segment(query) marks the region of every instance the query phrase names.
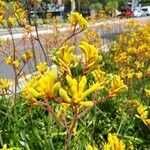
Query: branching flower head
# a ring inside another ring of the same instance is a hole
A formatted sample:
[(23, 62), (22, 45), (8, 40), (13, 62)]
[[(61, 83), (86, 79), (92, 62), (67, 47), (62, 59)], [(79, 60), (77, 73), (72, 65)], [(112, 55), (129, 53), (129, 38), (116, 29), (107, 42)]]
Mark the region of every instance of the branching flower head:
[(60, 88), (59, 91), (60, 96), (67, 102), (65, 103), (72, 104), (77, 104), (79, 105), (88, 107), (89, 106), (93, 106), (94, 103), (91, 101), (85, 101), (86, 97), (91, 93), (94, 91), (99, 90), (101, 86), (100, 86), (98, 82), (94, 84), (90, 87), (87, 90), (86, 87), (87, 81), (86, 76), (82, 76), (80, 81), (79, 82), (74, 78), (70, 77), (72, 76), (67, 75), (66, 78), (67, 82), (69, 86), (68, 89)]
[(5, 79), (0, 79), (0, 88), (2, 89), (9, 90), (11, 84), (11, 80)]
[(140, 104), (137, 108), (137, 112), (138, 112), (140, 116), (138, 117), (141, 118), (143, 120), (147, 119), (148, 113), (147, 108), (144, 106)]
[(122, 78), (131, 79), (137, 79), (141, 80), (141, 78), (145, 75), (149, 76), (148, 75), (146, 71), (148, 69), (150, 60), (150, 31), (150, 26), (147, 24), (143, 26), (140, 26), (140, 29), (136, 23), (135, 22), (131, 20), (129, 24), (129, 26), (131, 29), (124, 32), (124, 34), (120, 35), (118, 41), (119, 39), (118, 43), (114, 43), (113, 52), (113, 59), (119, 71)]
[(1, 0), (0, 3), (0, 24), (3, 25), (5, 21), (4, 16), (5, 12), (5, 8), (6, 4), (5, 1)]
[(119, 139), (118, 138), (116, 134), (112, 134), (110, 132), (108, 135), (108, 143), (104, 145), (104, 146), (103, 150), (125, 150), (125, 145), (123, 141)]
[(92, 72), (92, 74), (97, 82), (99, 82), (100, 85), (104, 88), (107, 81), (106, 73), (102, 71), (99, 69), (100, 70), (96, 70)]
[(72, 26), (77, 26), (78, 24), (80, 28), (83, 29), (87, 28), (88, 24), (88, 22), (83, 18), (82, 14), (79, 14), (78, 12), (74, 12), (70, 15), (68, 15), (68, 19), (70, 23)]
[(146, 96), (150, 97), (150, 89), (145, 89), (146, 95)]
[(139, 118), (144, 122), (144, 123), (146, 126), (150, 128), (150, 119), (148, 119), (148, 109), (147, 111), (148, 108), (147, 107), (142, 105), (142, 104), (139, 103), (137, 106), (137, 109), (138, 115), (135, 116)]
[(9, 17), (7, 21), (8, 25), (8, 27), (12, 28), (15, 24), (15, 18), (13, 17)]
[(123, 92), (129, 89), (128, 88), (127, 86), (123, 81), (120, 76), (116, 75), (114, 75), (112, 80), (111, 83), (111, 87), (109, 91), (109, 94), (112, 95), (116, 96), (116, 94)]
[(82, 41), (80, 45), (79, 46), (80, 50), (84, 53), (85, 63), (85, 72), (92, 71), (96, 69), (99, 69), (97, 68), (99, 64), (102, 60), (102, 56), (99, 54), (97, 50), (94, 46), (83, 41)]
[(9, 65), (11, 65), (13, 61), (12, 56), (12, 54), (8, 55), (8, 56), (4, 58), (5, 63)]
[(26, 17), (26, 13), (24, 9), (22, 7), (19, 2), (11, 2), (11, 5), (13, 9), (14, 13), (14, 15), (19, 24), (24, 27), (27, 25)]
[(48, 66), (47, 66), (46, 62), (40, 62), (36, 67), (38, 71), (42, 74), (43, 74), (48, 70)]
[(58, 68), (62, 73), (66, 73), (71, 74), (70, 69), (70, 68), (75, 66), (76, 65), (78, 61), (77, 57), (74, 53), (75, 46), (68, 47), (70, 46), (67, 45), (62, 47), (58, 50), (58, 51), (56, 55), (57, 55), (55, 60), (54, 58), (54, 64), (55, 62), (58, 66)]
[(13, 65), (17, 68), (18, 68), (20, 64), (19, 59), (18, 61), (17, 59), (13, 61), (12, 64)]
[(33, 52), (32, 54), (31, 50), (29, 50), (25, 51), (22, 55), (21, 58), (24, 63), (26, 62), (33, 57)]
[(4, 14), (4, 9), (6, 5), (5, 1), (1, 0), (0, 3), (0, 16)]
[(27, 99), (32, 100), (36, 100), (38, 98), (44, 98), (42, 99), (46, 98), (47, 99), (55, 97), (60, 86), (60, 84), (61, 83), (57, 82), (57, 76), (54, 70), (50, 70), (50, 72), (46, 73), (43, 75), (39, 75), (32, 78), (26, 85), (23, 90), (23, 94)]
[(0, 16), (0, 24), (2, 24), (2, 26), (5, 22), (5, 20), (3, 16)]
[(0, 79), (0, 94), (6, 95), (11, 86), (11, 80), (5, 79)]

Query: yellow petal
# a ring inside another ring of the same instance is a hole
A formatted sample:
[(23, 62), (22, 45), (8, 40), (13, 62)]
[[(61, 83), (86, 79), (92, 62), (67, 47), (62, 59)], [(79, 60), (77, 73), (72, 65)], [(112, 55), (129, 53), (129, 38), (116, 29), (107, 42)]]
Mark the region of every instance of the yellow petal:
[(31, 88), (29, 88), (29, 92), (32, 97), (39, 97), (40, 95), (35, 89)]
[(86, 76), (83, 76), (80, 81), (79, 83), (79, 87), (78, 92), (80, 96), (83, 92), (85, 88), (87, 81)]
[(86, 96), (87, 96), (92, 92), (96, 90), (99, 90), (99, 83), (96, 83), (93, 85), (87, 90), (82, 94), (82, 99), (81, 97), (82, 100), (86, 98)]
[(62, 88), (60, 88), (59, 91), (60, 96), (67, 102), (70, 103), (71, 101), (71, 100), (66, 91)]
[(53, 85), (55, 86), (53, 86), (51, 91), (52, 95), (52, 96), (56, 96), (58, 91), (60, 87), (60, 83), (58, 82)]
[(94, 103), (93, 101), (87, 101), (85, 102), (80, 102), (80, 106), (85, 107), (93, 107)]
[(66, 76), (67, 83), (68, 83), (71, 88), (73, 84), (73, 80), (71, 76), (69, 75)]

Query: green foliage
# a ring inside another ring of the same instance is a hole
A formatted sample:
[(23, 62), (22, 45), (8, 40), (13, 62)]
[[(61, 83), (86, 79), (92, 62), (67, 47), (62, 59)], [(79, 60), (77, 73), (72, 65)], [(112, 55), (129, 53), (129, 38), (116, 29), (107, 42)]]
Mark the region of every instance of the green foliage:
[(100, 3), (92, 3), (90, 7), (92, 9), (96, 10), (97, 12), (101, 10), (103, 7), (104, 6)]
[(117, 1), (113, 1), (109, 0), (106, 4), (105, 6), (105, 10), (108, 15), (109, 15), (113, 14), (118, 7), (118, 2)]
[[(22, 149), (29, 149), (33, 150), (40, 149), (49, 149), (56, 150), (64, 149), (64, 138), (66, 134), (61, 128), (60, 126), (57, 126), (55, 120), (45, 111), (32, 107), (28, 104), (20, 97), (14, 104), (11, 99), (5, 98), (0, 99), (0, 121), (1, 119), (0, 128), (0, 148), (5, 143), (7, 143), (8, 147), (18, 147)], [(128, 144), (132, 142), (134, 149), (142, 149), (150, 147), (149, 137), (150, 139), (150, 133), (148, 128), (146, 128), (142, 121), (135, 117), (135, 112), (129, 104), (127, 98), (120, 96), (113, 100), (109, 100), (94, 108), (88, 113), (83, 117), (81, 117), (78, 123), (78, 127), (74, 137), (72, 141), (71, 150), (75, 150), (77, 149), (84, 150), (87, 144), (93, 142), (102, 150), (102, 143), (105, 143), (107, 138), (108, 133), (118, 133), (119, 137), (125, 140)]]

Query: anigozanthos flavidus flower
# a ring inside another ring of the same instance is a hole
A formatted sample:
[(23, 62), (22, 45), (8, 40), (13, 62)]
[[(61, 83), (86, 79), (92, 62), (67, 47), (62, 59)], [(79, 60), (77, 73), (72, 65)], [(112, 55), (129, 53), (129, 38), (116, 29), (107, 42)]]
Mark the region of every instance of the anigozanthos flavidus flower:
[(46, 97), (46, 99), (53, 98), (57, 95), (58, 91), (59, 87), (60, 89), (60, 84), (61, 83), (57, 82), (57, 75), (54, 70), (49, 70), (51, 71), (44, 73), (46, 74), (40, 75), (38, 75), (32, 78), (26, 85), (23, 90), (23, 95), (28, 99), (32, 101), (32, 100), (36, 100), (37, 98), (41, 98), (45, 99)]
[(24, 63), (26, 62), (33, 57), (33, 54), (31, 50), (27, 50), (22, 54), (21, 58)]
[(0, 89), (7, 91), (8, 91), (11, 85), (11, 80), (5, 79), (0, 79)]
[(76, 65), (78, 61), (77, 57), (74, 53), (75, 46), (68, 47), (70, 46), (67, 45), (66, 46), (62, 46), (58, 51), (56, 60), (53, 61), (58, 65), (59, 70), (63, 73), (71, 74), (70, 69)]
[(116, 75), (114, 75), (112, 80), (111, 83), (111, 88), (109, 90), (109, 94), (112, 95), (116, 96), (116, 94), (123, 92), (129, 89), (128, 88), (127, 86), (121, 78), (120, 76)]
[(99, 82), (99, 83), (101, 87), (101, 89), (104, 88), (107, 81), (106, 73), (102, 71), (99, 69), (94, 71), (93, 70), (92, 74), (97, 82)]
[(59, 93), (62, 98), (63, 98), (65, 102), (66, 100), (66, 103), (70, 104), (74, 104), (82, 106), (89, 107), (94, 105), (93, 101), (85, 101), (87, 96), (94, 91), (98, 90), (100, 89), (100, 85), (99, 82), (97, 82), (87, 89), (86, 84), (87, 86), (87, 80), (86, 76), (82, 76), (79, 82), (74, 78), (70, 77), (72, 76), (67, 75), (66, 78), (67, 82), (69, 86), (67, 89), (66, 89), (62, 87), (59, 89)]
[(78, 12), (74, 12), (70, 15), (68, 15), (68, 19), (71, 25), (74, 26), (78, 26), (82, 29), (84, 29), (88, 27), (88, 23), (84, 18), (81, 13), (80, 15)]
[(102, 56), (99, 54), (97, 50), (94, 46), (83, 41), (82, 41), (79, 46), (79, 47), (84, 54), (85, 68), (85, 73), (91, 71), (96, 70), (94, 69), (98, 69), (98, 66), (99, 64), (102, 60)]
[(123, 141), (119, 139), (118, 138), (116, 134), (112, 134), (110, 132), (108, 135), (108, 143), (104, 145), (104, 146), (103, 150), (125, 150), (125, 145)]
[(145, 89), (146, 95), (146, 96), (150, 97), (150, 89)]
[(42, 74), (43, 74), (47, 71), (48, 67), (46, 63), (47, 62), (40, 62), (36, 67), (38, 71)]
[(150, 119), (148, 119), (148, 109), (147, 111), (148, 108), (147, 107), (142, 105), (142, 104), (139, 103), (137, 106), (137, 109), (138, 115), (135, 115), (142, 120), (146, 126), (150, 128)]

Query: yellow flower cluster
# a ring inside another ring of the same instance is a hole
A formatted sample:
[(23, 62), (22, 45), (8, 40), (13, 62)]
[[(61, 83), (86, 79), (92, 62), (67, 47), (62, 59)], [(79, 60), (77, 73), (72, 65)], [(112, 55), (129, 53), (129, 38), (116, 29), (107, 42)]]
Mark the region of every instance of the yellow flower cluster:
[(147, 107), (146, 107), (141, 104), (136, 100), (134, 100), (133, 103), (134, 107), (137, 108), (138, 115), (135, 115), (142, 120), (146, 126), (150, 128), (150, 119), (148, 119), (148, 112)]
[(8, 55), (7, 57), (3, 58), (6, 64), (11, 65), (13, 60), (12, 59), (12, 54)]
[(136, 29), (142, 26), (142, 23), (141, 22), (134, 19), (130, 19), (129, 21), (125, 23), (125, 25), (127, 28), (128, 29), (133, 30), (131, 29)]
[(13, 17), (9, 17), (7, 21), (8, 25), (9, 28), (13, 27), (15, 24), (15, 18)]
[(145, 89), (146, 95), (146, 96), (150, 97), (150, 89)]
[(21, 63), (21, 61), (22, 59), (22, 61), (24, 64), (28, 62), (33, 56), (33, 53), (29, 50), (27, 50), (22, 54), (21, 59), (21, 60), (20, 60), (16, 57), (13, 61), (12, 53), (7, 56), (8, 57), (4, 56), (3, 58), (4, 62), (9, 65), (14, 66), (17, 68), (19, 68)]
[(33, 57), (33, 52), (32, 54), (31, 50), (27, 50), (22, 54), (21, 58), (24, 63), (26, 62)]
[(98, 11), (95, 17), (97, 19), (107, 19), (109, 17), (104, 10), (99, 10), (101, 11)]
[(98, 81), (101, 87), (101, 89), (104, 88), (105, 85), (107, 81), (106, 73), (102, 71), (100, 69), (93, 71), (92, 74), (94, 77), (97, 83)]
[(59, 91), (60, 96), (63, 98), (66, 103), (71, 104), (76, 104), (87, 107), (93, 106), (95, 104), (91, 101), (85, 101), (84, 103), (84, 101), (88, 95), (94, 91), (99, 90), (101, 87), (99, 83), (97, 82), (87, 89), (86, 90), (87, 80), (86, 76), (82, 76), (80, 81), (79, 82), (74, 78), (70, 77), (72, 76), (67, 75), (66, 78), (67, 82), (69, 86), (69, 87), (66, 91), (64, 88), (60, 88)]
[(54, 70), (51, 70), (51, 71), (42, 75), (38, 75), (32, 78), (26, 85), (23, 90), (23, 94), (28, 100), (32, 101), (36, 101), (38, 99), (36, 98), (41, 98), (45, 99), (45, 98), (47, 99), (52, 98), (56, 96), (61, 83), (57, 82), (57, 76)]
[[(109, 133), (108, 136), (108, 143), (105, 143), (103, 149), (104, 150), (125, 150), (126, 148), (125, 144), (122, 140), (118, 139), (117, 135), (115, 133), (113, 134)], [(86, 150), (98, 150), (98, 148), (94, 146), (91, 146), (89, 143), (86, 148)]]
[[(8, 28), (12, 28), (15, 24), (16, 20), (18, 20), (18, 22), (22, 22), (20, 21), (25, 22), (22, 24), (25, 24), (26, 16), (25, 12), (21, 7), (18, 2), (11, 2), (9, 6), (8, 4), (6, 8), (5, 5), (6, 7), (6, 3), (3, 1), (1, 1), (0, 4), (0, 24), (2, 25), (6, 25), (3, 23), (7, 22), (7, 26)], [(12, 11), (11, 15), (5, 15), (5, 14), (11, 6), (12, 9), (13, 7), (13, 13)]]
[(116, 75), (114, 75), (112, 80), (111, 83), (111, 87), (109, 91), (109, 94), (112, 95), (116, 96), (116, 94), (129, 90), (128, 89), (127, 85), (123, 82), (123, 81), (120, 76)]
[(17, 68), (18, 68), (20, 64), (19, 59), (18, 61), (17, 59), (13, 61), (12, 64), (13, 65)]
[(20, 8), (21, 9), (16, 10), (15, 15), (18, 20), (22, 22), (26, 22), (26, 14), (24, 10)]
[[(56, 58), (53, 58), (53, 60), (58, 67), (58, 68), (62, 73), (66, 73), (71, 75), (70, 69), (78, 64), (79, 60), (75, 54), (74, 50), (75, 48), (75, 46), (68, 47), (70, 46), (66, 45), (60, 48), (59, 49), (56, 55)], [(84, 74), (87, 74), (94, 70), (99, 68), (101, 66), (100, 63), (102, 61), (102, 57), (98, 52), (96, 48), (92, 45), (87, 43), (88, 42), (82, 41), (79, 46), (79, 49), (84, 53), (84, 57), (83, 61), (84, 65)]]
[(80, 50), (84, 53), (85, 68), (84, 71), (86, 75), (87, 73), (92, 71), (96, 69), (98, 69), (98, 67), (101, 61), (102, 61), (102, 57), (98, 52), (96, 48), (92, 45), (87, 43), (87, 42), (82, 41), (80, 45), (79, 46)]
[[(23, 27), (28, 31), (30, 32), (31, 31), (31, 27), (27, 24), (26, 17), (26, 13), (24, 9), (22, 7), (19, 2), (16, 1), (10, 2), (7, 6), (6, 8), (6, 3), (4, 1), (0, 1), (0, 23), (1, 25), (9, 28), (9, 29), (13, 28), (16, 22), (17, 21), (21, 27)], [(7, 15), (9, 14), (5, 14), (7, 13), (8, 10), (9, 12), (10, 6), (12, 10), (11, 14)], [(6, 22), (7, 24), (4, 23)]]
[(16, 66), (14, 67), (18, 68), (20, 64), (19, 60), (16, 59), (14, 60), (13, 61), (12, 54), (8, 55), (8, 56), (4, 58), (5, 63), (9, 65)]
[(140, 104), (137, 108), (137, 110), (140, 116), (139, 115), (140, 120), (141, 118), (142, 120), (145, 124), (146, 126), (150, 128), (150, 119), (146, 118), (148, 117), (148, 113), (147, 108), (141, 105)]
[[(1, 149), (0, 150), (14, 150), (14, 148), (7, 148), (7, 144), (4, 144), (2, 149)], [(17, 148), (18, 150), (21, 150), (19, 148)], [(15, 148), (15, 149), (17, 149)]]
[(136, 28), (132, 28), (132, 30), (127, 31), (122, 35), (120, 35), (118, 43), (114, 43), (113, 49), (114, 53), (114, 61), (118, 68), (121, 76), (123, 78), (131, 79), (134, 78), (141, 79), (146, 73), (147, 72), (150, 60), (150, 31), (150, 27), (147, 23), (146, 25), (139, 28), (136, 26), (140, 26), (136, 24), (135, 25), (134, 27), (133, 25), (131, 26)]
[(11, 87), (10, 86), (11, 81), (6, 79), (0, 79), (0, 88), (7, 90)]
[(14, 11), (14, 15), (19, 24), (24, 27), (26, 26), (26, 13), (23, 9), (19, 3), (20, 2), (11, 2), (11, 5)]
[(118, 138), (116, 134), (112, 134), (110, 132), (108, 135), (108, 143), (104, 145), (104, 146), (103, 150), (125, 150), (125, 145), (123, 141), (119, 139)]
[(82, 29), (84, 29), (88, 27), (88, 23), (82, 16), (82, 14), (77, 13), (79, 12), (74, 12), (70, 15), (68, 15), (68, 20), (72, 26), (78, 26)]
[(42, 62), (44, 63), (40, 62), (36, 67), (38, 71), (42, 74), (43, 74), (48, 70), (48, 66), (47, 66), (46, 62)]
[(1, 0), (0, 3), (0, 8), (2, 8), (6, 6), (6, 5), (5, 1)]
[[(77, 55), (74, 54), (74, 50), (75, 48), (74, 46), (68, 47), (70, 46), (64, 46), (59, 49), (56, 56), (55, 61), (56, 64), (60, 72), (58, 72), (58, 76), (60, 75), (59, 73), (61, 72), (65, 78), (67, 84), (61, 83), (61, 84), (57, 81), (59, 77), (57, 77), (56, 73), (52, 70), (50, 71), (46, 71), (48, 70), (48, 66), (44, 63), (40, 63), (37, 67), (37, 69), (41, 74), (32, 78), (27, 84), (23, 91), (24, 94), (26, 98), (35, 100), (40, 97), (42, 99), (54, 97), (57, 92), (62, 99), (64, 103), (69, 104), (78, 105), (84, 107), (89, 107), (94, 105), (94, 102), (91, 100), (87, 100), (87, 96), (95, 91), (100, 90), (104, 88), (108, 82), (108, 77), (107, 77), (105, 72), (101, 71), (99, 68), (100, 64), (98, 63), (102, 60), (102, 56), (98, 54), (98, 53), (95, 47), (85, 42), (81, 42), (79, 46), (80, 50), (84, 53), (85, 61), (83, 65), (83, 70), (82, 74), (79, 74), (78, 78), (73, 76), (71, 71), (70, 69), (76, 65), (80, 64), (79, 60), (77, 59)], [(121, 79), (120, 76), (114, 75), (112, 80), (111, 81), (111, 85), (109, 91), (109, 95), (112, 96), (116, 96), (117, 94), (122, 92), (128, 89)], [(95, 80), (89, 85), (88, 86), (86, 74), (92, 74)]]
[(6, 4), (5, 1), (1, 0), (0, 3), (0, 25), (3, 25), (5, 22), (4, 16), (5, 12), (5, 8)]
[(80, 81), (81, 82), (77, 82), (77, 80), (68, 75), (66, 77), (67, 82), (69, 87), (67, 89), (62, 87), (61, 86), (59, 82), (57, 82), (57, 76), (54, 70), (52, 70), (48, 73), (43, 74), (45, 75), (39, 75), (32, 78), (27, 84), (23, 90), (23, 93), (26, 98), (32, 101), (33, 99), (34, 101), (38, 98), (53, 98), (57, 95), (58, 91), (60, 96), (64, 101), (64, 103), (71, 104), (77, 104), (83, 107), (89, 107), (94, 105), (95, 104), (91, 101), (88, 101), (84, 102), (84, 101), (89, 94), (96, 90), (98, 90), (102, 87), (101, 86), (98, 82), (94, 84), (89, 88), (86, 90), (85, 90), (87, 82), (86, 76), (83, 76)]
[(75, 46), (68, 47), (70, 46), (67, 45), (62, 47), (58, 50), (56, 60), (54, 58), (54, 62), (58, 65), (60, 71), (63, 73), (71, 74), (70, 69), (70, 68), (75, 66), (77, 64), (78, 60), (75, 54), (74, 53)]
[(11, 84), (11, 80), (5, 79), (0, 79), (0, 91), (2, 91), (2, 94), (6, 94), (7, 92), (10, 88)]

